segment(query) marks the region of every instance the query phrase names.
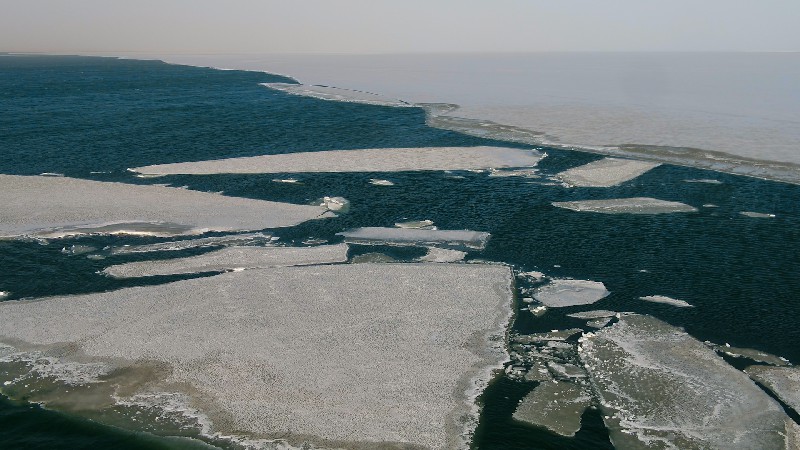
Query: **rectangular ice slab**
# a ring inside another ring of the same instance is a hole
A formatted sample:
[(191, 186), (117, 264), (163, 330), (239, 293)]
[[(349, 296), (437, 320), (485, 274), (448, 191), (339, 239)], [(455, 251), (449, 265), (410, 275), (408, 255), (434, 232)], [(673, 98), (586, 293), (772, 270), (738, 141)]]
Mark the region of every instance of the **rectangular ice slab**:
[(559, 178), (568, 184), (579, 187), (608, 187), (617, 185), (635, 178), (660, 165), (659, 163), (644, 161), (614, 158), (604, 158), (604, 159), (589, 163), (585, 165), (569, 169), (558, 174)]
[(534, 150), (524, 150), (512, 148), (484, 146), (480, 147), (450, 147), (394, 148), (350, 150), (339, 150), (282, 154), (146, 166), (129, 170), (146, 175), (243, 173), (298, 173), (321, 172), (326, 173), (349, 172), (390, 172), (413, 171), (464, 170), (534, 166), (542, 157), (540, 153)]
[(649, 448), (708, 449), (787, 449), (785, 434), (792, 422), (779, 405), (760, 389), (742, 372), (729, 365), (712, 350), (680, 329), (649, 316), (628, 315), (620, 317), (617, 323), (596, 333), (581, 338), (580, 356), (588, 371), (596, 393), (600, 396), (604, 417), (612, 441), (616, 448), (632, 449)]
[(345, 237), (346, 242), (358, 244), (437, 246), (456, 248), (483, 249), (490, 237), (490, 233), (465, 230), (436, 230), (403, 228), (364, 227), (338, 233), (337, 234)]
[(192, 257), (152, 261), (141, 261), (112, 266), (102, 272), (116, 278), (124, 278), (221, 271), (236, 269), (245, 269), (294, 266), (343, 262), (347, 261), (347, 253), (348, 247), (345, 243), (340, 245), (309, 247), (231, 247)]
[(567, 202), (552, 202), (553, 206), (580, 212), (591, 212), (611, 214), (659, 214), (681, 212), (694, 212), (698, 209), (683, 203), (642, 197), (643, 198), (630, 198), (599, 200), (587, 200)]
[(507, 266), (467, 264), (341, 264), (250, 270), (156, 286), (130, 288), (112, 292), (0, 304), (0, 340), (44, 346), (56, 345), (64, 359), (72, 356), (62, 350), (71, 349), (89, 359), (137, 366), (147, 360), (170, 367), (164, 380), (152, 380), (149, 390), (181, 391), (210, 417), (214, 430), (228, 434), (245, 432), (254, 437), (283, 437), (296, 445), (307, 439), (326, 448), (469, 448), (460, 435), (474, 427), (478, 412), (475, 398), (508, 357), (504, 347), (506, 328), (512, 314), (512, 272)]
[(196, 234), (205, 231), (253, 230), (292, 226), (319, 217), (327, 210), (321, 207), (230, 197), (216, 194), (159, 186), (148, 186), (101, 182), (60, 177), (0, 175), (0, 237), (13, 237), (27, 235), (50, 237), (88, 233), (138, 233), (158, 235)]

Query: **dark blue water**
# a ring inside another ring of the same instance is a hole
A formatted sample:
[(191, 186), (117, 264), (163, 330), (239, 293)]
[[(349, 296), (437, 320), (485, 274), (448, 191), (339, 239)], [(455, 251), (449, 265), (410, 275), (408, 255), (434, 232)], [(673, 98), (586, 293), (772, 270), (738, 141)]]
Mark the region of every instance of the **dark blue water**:
[[(276, 175), (171, 176), (156, 181), (243, 197), (304, 203), (326, 195), (347, 197), (353, 205), (350, 214), (273, 231), (283, 241), (298, 244), (311, 237), (337, 243), (336, 233), (357, 226), (389, 226), (402, 219), (432, 219), (440, 228), (473, 229), (493, 234), (485, 251), (470, 253), (469, 258), (506, 262), (522, 270), (541, 270), (549, 275), (603, 281), (612, 294), (594, 307), (646, 313), (680, 326), (699, 339), (764, 350), (799, 362), (800, 276), (800, 187), (674, 166), (662, 166), (633, 181), (609, 189), (571, 189), (524, 178), (489, 177), (486, 173), (301, 174), (299, 184), (272, 183)], [(358, 148), (463, 145), (509, 145), (427, 127), (421, 109), (379, 107), (302, 98), (266, 89), (257, 83), (292, 80), (265, 74), (168, 65), (160, 62), (76, 57), (4, 57), (0, 58), (0, 173), (31, 174), (54, 172), (76, 177), (142, 183), (155, 181), (133, 177), (125, 168), (150, 164), (287, 152)], [(143, 283), (137, 280), (114, 280), (95, 273), (108, 265), (145, 258), (137, 255), (111, 256), (104, 246), (158, 242), (156, 238), (92, 236), (48, 242), (0, 241), (0, 289), (12, 292), (11, 298), (103, 291)], [(119, 448), (172, 447), (179, 445), (3, 399), (0, 403), (0, 448), (78, 448), (96, 445)], [(599, 414), (591, 410), (583, 416), (583, 428), (574, 439), (561, 438), (510, 419), (517, 401), (534, 386), (499, 378), (483, 396), (485, 408), (476, 436), (477, 449), (611, 448)], [(687, 203), (701, 209), (698, 213), (649, 216), (578, 213), (553, 207), (551, 201), (647, 196)], [(536, 319), (521, 311), (513, 327), (521, 333), (584, 325), (561, 314), (591, 307), (574, 307)], [(544, 149), (548, 154), (539, 167), (546, 175), (599, 158), (578, 152)], [(655, 294), (676, 297), (696, 306), (685, 309), (641, 302), (637, 297)], [(96, 260), (61, 252), (73, 244), (93, 246), (108, 259)], [(775, 219), (757, 219), (739, 215), (743, 210), (775, 213)], [(390, 178), (396, 186), (370, 186), (369, 178)], [(723, 184), (687, 183), (684, 179), (715, 178)], [(406, 249), (393, 255), (402, 260), (419, 256)], [(165, 283), (181, 277), (158, 277), (146, 282)], [(162, 257), (173, 257), (209, 251), (196, 249)], [(351, 253), (376, 251), (355, 246)]]

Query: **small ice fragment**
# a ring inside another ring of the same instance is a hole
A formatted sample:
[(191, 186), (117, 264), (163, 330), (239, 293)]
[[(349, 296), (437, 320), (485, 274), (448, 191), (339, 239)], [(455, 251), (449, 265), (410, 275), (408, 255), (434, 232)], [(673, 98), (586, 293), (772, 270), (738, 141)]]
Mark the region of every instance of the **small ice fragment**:
[(531, 271), (527, 272), (522, 272), (518, 274), (519, 277), (526, 278), (530, 280), (535, 282), (539, 282), (545, 279), (546, 277), (547, 276), (543, 273), (538, 271)]
[(616, 316), (618, 312), (606, 310), (592, 310), (594, 311), (589, 311), (567, 314), (567, 317), (575, 318), (580, 319), (592, 319), (607, 318)]
[(345, 237), (345, 242), (363, 245), (387, 245), (410, 246), (440, 247), (464, 250), (482, 250), (490, 237), (489, 233), (466, 230), (440, 230), (410, 229), (375, 227), (363, 227), (336, 234)]
[(534, 307), (528, 309), (535, 317), (539, 317), (545, 314), (547, 310), (547, 306), (542, 305)]
[(328, 197), (326, 196), (321, 199), (314, 202), (314, 204), (325, 207), (330, 211), (341, 214), (349, 212), (350, 206), (350, 201), (342, 197)]
[(376, 178), (370, 179), (370, 185), (381, 186), (394, 186), (395, 182), (394, 184), (392, 181), (381, 179), (374, 179)]
[(10, 296), (10, 292), (8, 291), (0, 291), (0, 300), (4, 299)]
[(59, 173), (47, 172), (43, 172), (45, 173), (41, 173), (40, 176), (55, 177), (64, 177), (64, 174)]
[(609, 214), (658, 214), (688, 212), (696, 212), (698, 209), (680, 202), (668, 201), (651, 198), (639, 197), (641, 198), (630, 198), (599, 200), (588, 200), (565, 202), (553, 202), (552, 205), (557, 207), (571, 210), (579, 212), (589, 212)]
[(292, 184), (297, 183), (300, 181), (298, 179), (292, 178), (289, 178), (285, 179), (272, 179), (272, 182), (281, 183), (285, 183)]
[(395, 227), (409, 229), (422, 229), (435, 230), (436, 228), (433, 221), (427, 219), (423, 219), (425, 220), (399, 222), (395, 223)]
[(660, 165), (661, 164), (652, 162), (622, 159), (610, 157), (581, 166), (572, 168), (558, 174), (557, 177), (566, 183), (571, 186), (584, 187), (608, 187), (615, 186), (635, 178)]
[(777, 216), (774, 214), (764, 213), (745, 211), (744, 212), (740, 212), (741, 215), (752, 218), (773, 218)]
[(683, 308), (692, 307), (694, 306), (685, 301), (664, 296), (658, 295), (652, 295), (650, 296), (646, 296), (640, 297), (641, 300), (649, 302), (656, 303), (666, 304)]
[(716, 184), (722, 184), (722, 182), (718, 180), (714, 179), (687, 179), (683, 181), (689, 183), (697, 183)]
[(585, 280), (557, 279), (548, 284), (537, 289), (534, 295), (534, 298), (545, 305), (551, 307), (561, 307), (591, 304), (596, 302), (609, 295), (610, 293), (606, 288), (603, 283), (599, 282)]
[(14, 382), (12, 381), (6, 381), (2, 384), (5, 386), (11, 385)]
[(593, 328), (599, 329), (604, 327), (610, 323), (612, 318), (610, 317), (605, 317), (607, 318), (603, 318), (591, 320), (587, 322), (587, 326)]

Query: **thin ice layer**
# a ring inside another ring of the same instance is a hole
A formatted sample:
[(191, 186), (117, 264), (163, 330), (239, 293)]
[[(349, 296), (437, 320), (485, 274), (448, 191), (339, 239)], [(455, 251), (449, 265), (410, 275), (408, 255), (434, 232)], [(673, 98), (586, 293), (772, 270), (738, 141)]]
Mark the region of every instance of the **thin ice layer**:
[(368, 92), (327, 86), (302, 84), (284, 83), (262, 83), (263, 86), (295, 95), (310, 97), (323, 100), (349, 102), (384, 106), (403, 107), (408, 107), (415, 106), (404, 101), (391, 98)]
[(447, 170), (468, 170), (513, 167), (535, 166), (542, 157), (538, 151), (512, 148), (479, 146), (475, 147), (382, 148), (378, 149), (341, 150), (292, 153), (157, 165), (136, 168), (131, 170), (138, 173), (149, 175), (195, 174), (244, 173), (300, 173), (319, 172), (323, 173), (364, 172), (434, 171)]
[(134, 364), (150, 360), (171, 367), (165, 380), (150, 385), (155, 392), (182, 389), (211, 417), (216, 432), (244, 432), (256, 437), (282, 437), (294, 442), (306, 439), (340, 441), (334, 447), (354, 447), (347, 442), (358, 441), (367, 449), (379, 442), (398, 442), (432, 448), (466, 448), (461, 433), (474, 427), (478, 412), (475, 397), (508, 358), (504, 345), (505, 328), (512, 315), (512, 275), (508, 266), (463, 264), (340, 264), (251, 270), (155, 286), (137, 287), (112, 292), (0, 304), (0, 338), (35, 345), (58, 345), (60, 349), (73, 349), (85, 357)]
[(552, 205), (557, 207), (580, 212), (592, 212), (610, 214), (659, 214), (683, 212), (694, 212), (698, 209), (680, 202), (668, 201), (651, 198), (640, 197), (638, 198), (606, 199), (607, 200), (586, 200), (566, 202), (553, 202)]
[(564, 307), (591, 304), (600, 300), (610, 294), (603, 283), (586, 280), (558, 279), (550, 281), (550, 283), (537, 289), (533, 296), (536, 300), (549, 307)]
[(134, 185), (54, 177), (0, 175), (0, 204), (4, 208), (0, 217), (0, 237), (15, 237), (27, 235), (56, 237), (65, 235), (91, 233), (138, 233), (158, 235), (194, 234), (207, 231), (257, 230), (267, 228), (293, 226), (320, 216), (326, 210), (319, 207), (231, 197), (216, 194), (159, 186)]
[(231, 247), (192, 257), (150, 261), (141, 261), (112, 266), (104, 269), (103, 273), (116, 278), (125, 278), (223, 271), (237, 269), (245, 269), (279, 267), (346, 262), (348, 246), (344, 244), (337, 245), (310, 247)]
[(771, 366), (751, 366), (746, 369), (746, 373), (753, 379), (766, 387), (785, 403), (800, 414), (800, 370), (796, 367), (772, 367)]
[(605, 158), (600, 160), (592, 162), (582, 166), (572, 168), (562, 172), (557, 175), (560, 179), (570, 185), (580, 187), (609, 187), (618, 185), (636, 178), (650, 170), (661, 165), (658, 163), (635, 160), (615, 158)]
[(362, 227), (336, 234), (345, 237), (345, 242), (367, 245), (401, 245), (434, 246), (448, 247), (458, 249), (484, 249), (489, 237), (490, 233), (465, 230), (444, 230), (377, 227)]
[(683, 300), (672, 298), (667, 296), (657, 295), (651, 295), (649, 296), (644, 296), (640, 297), (641, 300), (653, 303), (667, 304), (673, 306), (685, 308), (694, 306)]
[(521, 401), (513, 415), (514, 419), (545, 428), (563, 436), (574, 436), (581, 427), (581, 417), (583, 413), (591, 404), (591, 396), (584, 387), (570, 382), (542, 382)]
[(629, 449), (652, 448), (697, 449), (785, 449), (784, 432), (790, 420), (779, 405), (760, 389), (743, 373), (729, 365), (712, 350), (680, 329), (649, 316), (639, 315), (626, 315), (613, 325), (581, 339), (580, 356), (588, 371), (596, 393), (600, 396), (605, 421), (615, 447)]
[(178, 251), (195, 248), (236, 245), (260, 244), (264, 244), (271, 241), (271, 235), (262, 233), (247, 233), (245, 234), (237, 234), (176, 241), (160, 242), (152, 244), (136, 245), (128, 245), (112, 248), (110, 253), (115, 255), (126, 254), (143, 253), (169, 251)]

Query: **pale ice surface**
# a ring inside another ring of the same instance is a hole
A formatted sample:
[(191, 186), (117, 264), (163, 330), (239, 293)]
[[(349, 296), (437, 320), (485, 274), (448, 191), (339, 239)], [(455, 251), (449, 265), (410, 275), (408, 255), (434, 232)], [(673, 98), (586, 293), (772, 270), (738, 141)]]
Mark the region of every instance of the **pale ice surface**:
[(327, 86), (284, 83), (262, 83), (263, 86), (295, 95), (305, 96), (323, 100), (349, 102), (384, 106), (405, 107), (414, 106), (406, 102), (372, 93), (349, 89), (345, 89)]
[(753, 379), (766, 387), (785, 403), (800, 414), (800, 370), (796, 367), (772, 367), (760, 366), (750, 366), (745, 371)]
[(727, 344), (725, 345), (718, 345), (707, 342), (706, 343), (709, 347), (717, 351), (736, 358), (747, 358), (757, 362), (760, 362), (776, 366), (786, 366), (791, 365), (787, 359), (758, 350), (754, 349), (746, 348), (733, 347)]
[(298, 173), (385, 172), (461, 170), (532, 166), (536, 165), (541, 158), (541, 154), (534, 150), (525, 150), (512, 148), (480, 146), (476, 147), (439, 147), (338, 150), (293, 153), (156, 165), (135, 168), (130, 170), (138, 173), (150, 175), (239, 173)]
[(428, 219), (424, 219), (422, 220), (415, 220), (400, 222), (395, 222), (395, 227), (409, 229), (425, 229), (434, 230), (438, 228), (434, 224), (434, 222)]
[(472, 249), (483, 249), (490, 237), (490, 233), (467, 230), (441, 230), (406, 228), (372, 227), (361, 227), (336, 234), (343, 236), (346, 242), (365, 245), (392, 245), (435, 246), (457, 249), (461, 248)]
[(65, 359), (71, 355), (62, 349), (71, 348), (85, 358), (137, 366), (151, 360), (168, 367), (162, 378), (147, 380), (147, 392), (179, 391), (192, 397), (196, 406), (209, 416), (216, 432), (243, 432), (255, 437), (282, 437), (292, 443), (309, 439), (325, 447), (368, 448), (379, 442), (389, 448), (408, 448), (409, 444), (436, 449), (468, 447), (466, 435), (476, 425), (478, 409), (474, 399), (508, 358), (504, 344), (507, 325), (512, 316), (512, 273), (509, 267), (497, 265), (435, 264), (339, 264), (250, 270), (156, 286), (137, 287), (111, 292), (0, 304), (0, 339), (32, 346), (57, 345)]
[(626, 315), (613, 325), (581, 338), (580, 357), (588, 371), (594, 390), (600, 398), (606, 424), (613, 444), (618, 448), (632, 449), (649, 448), (692, 449), (786, 449), (785, 431), (793, 424), (781, 407), (742, 372), (729, 365), (712, 350), (680, 329), (649, 316), (639, 315)]
[(571, 168), (560, 173), (556, 176), (566, 183), (573, 186), (580, 187), (606, 187), (615, 186), (631, 180), (660, 165), (659, 163), (616, 158), (605, 158), (600, 160), (592, 162), (582, 166)]
[(557, 207), (580, 212), (592, 212), (610, 214), (659, 214), (685, 212), (696, 212), (698, 209), (680, 202), (660, 200), (652, 198), (638, 197), (636, 198), (608, 199), (609, 200), (586, 200), (566, 202), (553, 202), (552, 205)]
[(389, 180), (381, 179), (376, 179), (374, 178), (369, 180), (371, 185), (380, 186), (393, 186), (396, 184), (395, 183)]
[(117, 278), (125, 278), (195, 273), (247, 269), (338, 263), (347, 261), (348, 246), (344, 244), (324, 246), (304, 247), (229, 247), (201, 255), (183, 258), (149, 261), (140, 261), (111, 266), (103, 270), (104, 274)]
[(448, 263), (461, 261), (466, 257), (466, 252), (457, 250), (436, 248), (437, 247), (428, 247), (426, 255), (419, 258), (419, 261), (425, 262), (442, 263)]
[(90, 233), (136, 233), (158, 235), (196, 234), (207, 231), (258, 230), (268, 228), (293, 226), (318, 217), (326, 211), (318, 207), (223, 196), (216, 194), (159, 186), (149, 186), (102, 182), (56, 177), (0, 175), (0, 202), (3, 206), (3, 213), (0, 217), (0, 237), (36, 236), (49, 237)]
[(604, 310), (593, 310), (591, 311), (579, 312), (575, 313), (567, 314), (567, 317), (575, 318), (580, 319), (591, 319), (608, 318), (616, 316), (618, 313), (614, 311)]
[(666, 304), (683, 308), (692, 307), (694, 306), (685, 301), (665, 296), (659, 295), (652, 295), (640, 297), (641, 300), (653, 303), (657, 303)]
[(171, 62), (207, 66), (237, 68), (289, 74), (302, 81), (369, 91), (410, 102), (458, 104), (431, 118), (435, 125), (485, 135), (495, 135), (528, 143), (550, 143), (583, 148), (600, 153), (697, 166), (800, 183), (800, 109), (794, 80), (800, 77), (800, 64), (794, 53), (739, 53), (570, 53), (390, 55), (281, 55), (243, 56), (157, 55)]
[(581, 427), (581, 415), (591, 404), (591, 396), (585, 387), (569, 382), (542, 382), (527, 395), (517, 407), (513, 415), (514, 419), (542, 427), (563, 436), (574, 436)]
[(534, 294), (536, 300), (549, 307), (562, 307), (591, 304), (600, 300), (610, 294), (603, 283), (586, 280), (560, 279), (555, 279), (548, 284), (538, 288)]
[(256, 244), (263, 244), (271, 241), (271, 235), (263, 233), (244, 233), (242, 234), (234, 234), (176, 241), (162, 242), (152, 244), (136, 245), (129, 245), (117, 247), (113, 247), (110, 251), (111, 255), (171, 251), (179, 251), (194, 248), (221, 246)]
[(741, 215), (752, 218), (773, 218), (777, 216), (775, 214), (767, 213), (754, 212), (748, 211), (744, 211), (746, 212), (740, 212)]

